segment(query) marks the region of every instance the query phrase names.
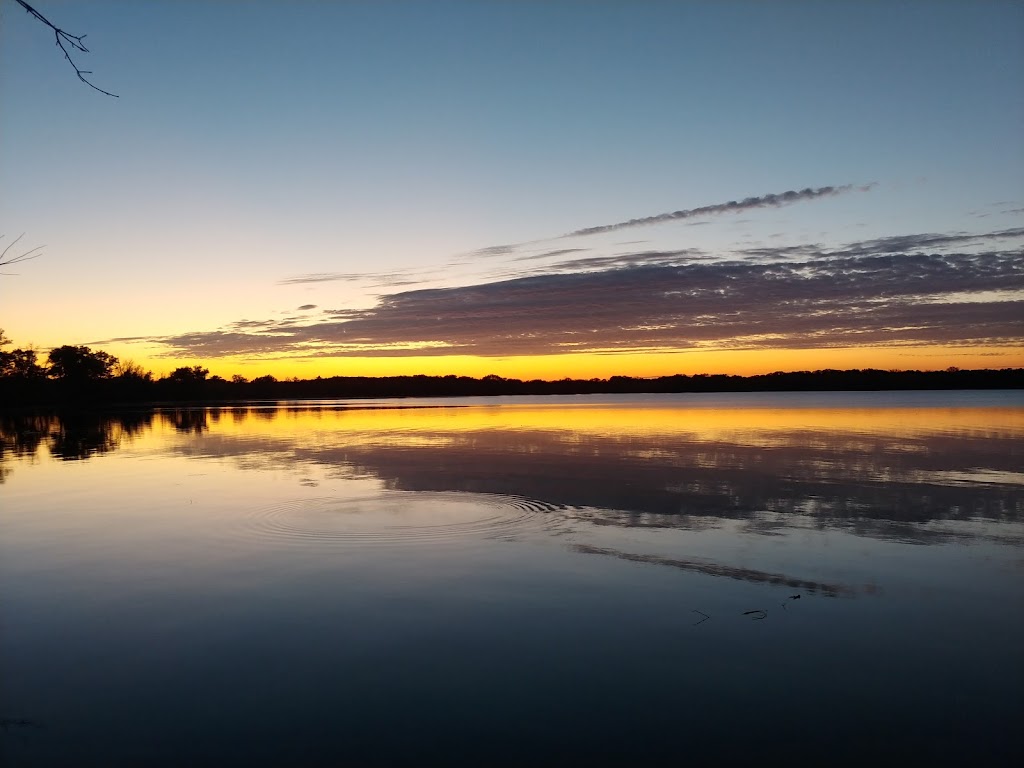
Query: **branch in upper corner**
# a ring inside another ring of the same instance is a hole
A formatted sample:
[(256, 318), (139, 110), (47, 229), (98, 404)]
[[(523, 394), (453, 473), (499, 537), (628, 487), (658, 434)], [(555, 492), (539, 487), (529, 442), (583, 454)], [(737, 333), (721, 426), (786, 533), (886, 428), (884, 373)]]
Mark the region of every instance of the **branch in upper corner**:
[(84, 53), (89, 53), (89, 49), (83, 44), (84, 34), (78, 36), (69, 34), (52, 23), (24, 0), (14, 0), (20, 5), (34, 18), (53, 30), (55, 36), (56, 44), (61, 50), (67, 60), (75, 70), (76, 74), (81, 81), (99, 92), (112, 97), (118, 98), (119, 96), (100, 88), (88, 80), (84, 75), (91, 75), (92, 71), (82, 70), (75, 64), (66, 45), (74, 50)]
[[(8, 256), (12, 248), (21, 240), (25, 233), (23, 233), (5, 247), (0, 254), (0, 267), (11, 265), (19, 263), (36, 258), (40, 255), (40, 252), (44, 246), (38, 246), (18, 255)], [(0, 240), (5, 236), (0, 235)]]

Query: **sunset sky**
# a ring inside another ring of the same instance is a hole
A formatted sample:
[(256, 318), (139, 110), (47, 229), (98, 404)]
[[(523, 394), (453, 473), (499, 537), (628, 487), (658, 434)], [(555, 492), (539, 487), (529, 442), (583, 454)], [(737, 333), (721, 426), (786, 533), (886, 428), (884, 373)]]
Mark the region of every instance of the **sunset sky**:
[(90, 345), (161, 373), (198, 363), (223, 376), (455, 374), (553, 378), (712, 372), (747, 373), (814, 368), (1024, 367), (1024, 2), (511, 2), (246, 2), (34, 0), (37, 11), (89, 45), (74, 61), (113, 99), (80, 82), (47, 29), (12, 0), (0, 0), (0, 249), (25, 233), (9, 255), (41, 246), (39, 258), (4, 268), (0, 281), (0, 326), (17, 346)]

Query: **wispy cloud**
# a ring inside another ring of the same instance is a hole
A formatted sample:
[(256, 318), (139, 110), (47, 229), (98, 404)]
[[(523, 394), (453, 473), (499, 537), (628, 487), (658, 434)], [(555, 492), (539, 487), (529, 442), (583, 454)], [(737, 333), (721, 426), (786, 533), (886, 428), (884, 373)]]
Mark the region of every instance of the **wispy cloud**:
[(1024, 237), (1024, 228), (1013, 228), (989, 232), (973, 233), (962, 232), (952, 233), (923, 233), (886, 237), (854, 242), (838, 248), (828, 248), (819, 244), (809, 244), (753, 247), (737, 250), (736, 254), (742, 257), (762, 260), (827, 257), (841, 257), (915, 252), (924, 250), (943, 251), (953, 247), (962, 247), (1004, 240), (1015, 240)]
[[(781, 192), (746, 198), (739, 201), (731, 201), (633, 219), (616, 223), (583, 228), (559, 236), (485, 247), (464, 254), (459, 258), (466, 259), (504, 257), (514, 254), (523, 246), (547, 243), (562, 239), (607, 233), (629, 228), (690, 219), (696, 219), (728, 213), (737, 213), (760, 208), (775, 208), (817, 198), (837, 196), (854, 190), (867, 191), (876, 185), (873, 183), (857, 186), (851, 184), (839, 186), (828, 186)], [(619, 245), (639, 243), (644, 241), (628, 241)], [(706, 222), (690, 221), (691, 226)], [(525, 258), (544, 258), (531, 256)]]
[(549, 250), (536, 254), (531, 254), (517, 257), (513, 260), (519, 262), (526, 261), (542, 260), (562, 257), (570, 254), (584, 252), (590, 249), (582, 248), (566, 248), (564, 249)]
[(284, 278), (278, 281), (278, 285), (292, 285), (328, 282), (344, 282), (364, 284), (371, 287), (391, 287), (421, 284), (427, 281), (427, 276), (434, 273), (431, 271), (412, 270), (383, 273), (379, 272), (326, 272), (302, 274)]
[(123, 337), (115, 337), (90, 341), (86, 343), (91, 346), (96, 345), (116, 343), (130, 343), (162, 341), (162, 338), (155, 338), (151, 336), (127, 336)]
[(471, 255), (482, 257), (493, 257), (509, 255), (514, 252), (518, 244), (505, 244), (485, 247), (472, 251)]
[[(844, 185), (802, 189), (751, 197), (738, 201), (731, 201), (633, 219), (621, 222), (584, 228), (569, 233), (564, 237), (586, 236), (611, 232), (634, 227), (652, 225), (675, 221), (740, 212), (761, 208), (774, 208), (814, 199), (839, 195), (854, 190), (854, 185)], [(868, 191), (874, 184), (855, 187), (861, 191)]]
[(1002, 240), (1018, 239), (1024, 236), (1024, 227), (977, 233), (960, 232), (947, 234), (934, 233), (894, 236), (858, 242), (841, 249), (830, 251), (834, 254), (843, 255), (877, 254), (914, 251), (928, 249), (942, 249), (953, 246), (961, 247), (968, 244)]
[[(633, 266), (677, 266), (709, 258), (711, 254), (696, 248), (673, 250), (650, 250), (584, 257), (558, 257), (558, 253), (567, 255), (589, 249), (566, 249), (561, 252), (550, 252), (549, 257), (556, 259), (526, 271), (516, 268), (510, 269), (504, 273), (492, 274), (492, 277), (503, 279), (541, 275), (580, 272), (608, 271)], [(531, 259), (517, 259), (516, 261), (528, 261)]]

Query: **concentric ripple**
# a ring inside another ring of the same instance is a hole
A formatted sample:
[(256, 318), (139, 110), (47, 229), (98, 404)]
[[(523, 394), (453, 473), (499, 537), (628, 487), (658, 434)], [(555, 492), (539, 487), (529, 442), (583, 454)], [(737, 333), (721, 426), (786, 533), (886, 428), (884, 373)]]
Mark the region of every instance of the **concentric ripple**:
[(355, 546), (396, 545), (452, 541), (468, 537), (489, 538), (511, 538), (525, 533), (549, 530), (561, 523), (558, 507), (522, 497), (445, 492), (403, 492), (397, 491), (361, 497), (321, 497), (296, 499), (253, 510), (247, 521), (256, 536), (298, 543), (324, 543)]

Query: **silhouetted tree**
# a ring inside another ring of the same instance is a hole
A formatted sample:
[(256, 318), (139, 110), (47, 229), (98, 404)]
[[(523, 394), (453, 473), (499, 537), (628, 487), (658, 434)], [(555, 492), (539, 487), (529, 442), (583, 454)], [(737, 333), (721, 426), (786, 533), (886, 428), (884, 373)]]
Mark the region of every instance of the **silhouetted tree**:
[(120, 402), (138, 402), (152, 399), (154, 383), (152, 373), (146, 370), (140, 365), (131, 360), (124, 360), (116, 363), (113, 369), (113, 377), (105, 388), (104, 396), (108, 399)]
[(33, 349), (17, 349), (6, 351), (1, 348), (11, 343), (0, 328), (0, 405), (28, 402), (36, 398), (45, 398), (47, 394), (43, 390), (45, 382), (45, 370), (37, 363), (37, 352)]
[(115, 366), (118, 362), (117, 358), (103, 351), (93, 352), (89, 347), (66, 345), (52, 350), (48, 357), (50, 376), (63, 381), (73, 383), (93, 381), (112, 378)]
[(176, 369), (168, 376), (168, 380), (176, 384), (200, 384), (206, 381), (209, 370), (198, 365), (190, 367), (180, 367)]
[(0, 377), (15, 378), (26, 380), (39, 380), (45, 377), (46, 371), (37, 361), (37, 352), (32, 349), (16, 349), (9, 351), (0, 351)]
[(139, 381), (152, 381), (152, 373), (146, 370), (139, 364), (130, 359), (127, 360), (119, 361), (114, 367), (113, 374), (116, 378), (121, 379)]
[(168, 376), (157, 382), (158, 389), (164, 397), (175, 400), (196, 400), (209, 396), (208, 370), (200, 365), (180, 367), (171, 372)]

